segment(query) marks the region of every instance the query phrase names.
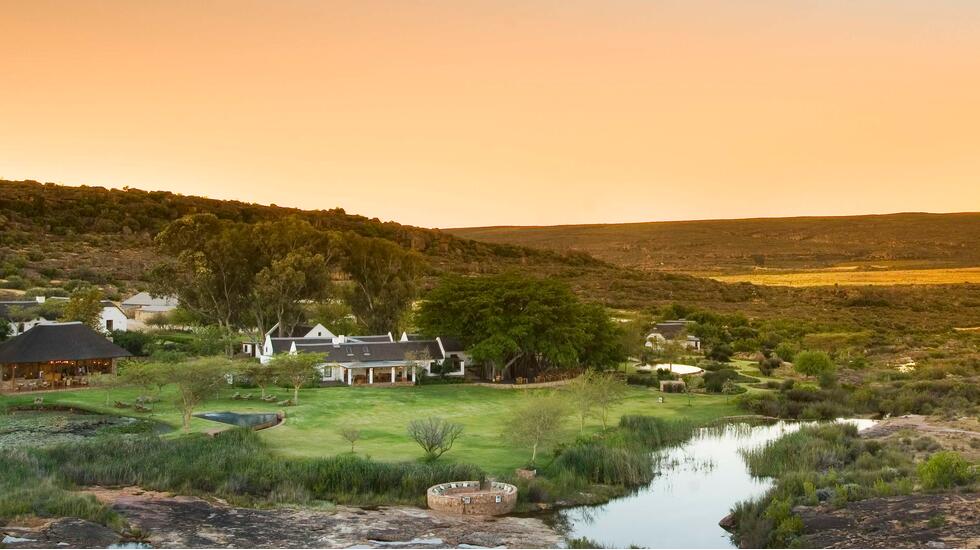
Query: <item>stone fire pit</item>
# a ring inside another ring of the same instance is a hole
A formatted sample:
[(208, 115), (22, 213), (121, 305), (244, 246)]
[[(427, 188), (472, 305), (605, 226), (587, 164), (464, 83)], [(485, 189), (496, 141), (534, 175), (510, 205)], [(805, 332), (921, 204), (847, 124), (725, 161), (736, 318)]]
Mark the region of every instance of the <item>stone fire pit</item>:
[(430, 508), (438, 511), (462, 515), (500, 515), (509, 513), (514, 509), (517, 499), (517, 488), (509, 484), (497, 482), (485, 482), (482, 487), (480, 481), (458, 481), (432, 486), (427, 490), (427, 503)]

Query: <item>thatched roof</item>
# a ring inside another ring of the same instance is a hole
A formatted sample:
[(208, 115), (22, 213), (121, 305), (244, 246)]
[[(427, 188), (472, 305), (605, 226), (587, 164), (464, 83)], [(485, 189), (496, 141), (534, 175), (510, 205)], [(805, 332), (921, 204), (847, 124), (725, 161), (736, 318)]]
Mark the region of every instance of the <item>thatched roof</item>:
[(0, 364), (23, 363), (36, 363), (60, 360), (76, 361), (92, 359), (104, 359), (132, 356), (129, 352), (113, 343), (105, 337), (82, 323), (72, 322), (70, 323), (54, 323), (37, 325), (20, 335), (0, 344)]

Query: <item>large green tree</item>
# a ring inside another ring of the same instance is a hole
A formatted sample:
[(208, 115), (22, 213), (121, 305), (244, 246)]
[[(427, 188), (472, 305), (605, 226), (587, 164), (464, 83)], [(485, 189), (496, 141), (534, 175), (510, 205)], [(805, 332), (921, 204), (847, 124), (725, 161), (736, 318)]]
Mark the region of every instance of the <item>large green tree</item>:
[(78, 321), (96, 330), (101, 330), (100, 319), (102, 308), (101, 300), (103, 295), (98, 288), (91, 287), (77, 289), (73, 292), (62, 313), (61, 320), (66, 321)]
[(353, 284), (347, 299), (358, 321), (373, 333), (383, 333), (400, 330), (411, 305), (417, 295), (419, 280), (426, 265), (419, 254), (403, 248), (391, 241), (379, 238), (363, 237), (348, 232), (344, 237), (344, 269)]
[(623, 357), (613, 322), (600, 307), (582, 303), (565, 284), (553, 280), (530, 277), (522, 274), (510, 273), (499, 275), (469, 278), (454, 276), (446, 277), (427, 295), (418, 312), (417, 323), (425, 334), (455, 336), (465, 345), (475, 360), (489, 366), (491, 376), (511, 377), (515, 364), (523, 372), (530, 373), (543, 368), (585, 366), (604, 368), (616, 364)]

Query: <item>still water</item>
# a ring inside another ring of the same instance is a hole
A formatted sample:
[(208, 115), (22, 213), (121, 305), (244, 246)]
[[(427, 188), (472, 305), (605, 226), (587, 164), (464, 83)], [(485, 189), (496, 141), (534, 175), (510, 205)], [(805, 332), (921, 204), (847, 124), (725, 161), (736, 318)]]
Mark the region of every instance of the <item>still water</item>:
[[(634, 545), (645, 548), (732, 548), (728, 533), (717, 525), (736, 502), (761, 496), (772, 484), (771, 479), (751, 477), (739, 451), (753, 448), (799, 429), (800, 423), (779, 422), (767, 425), (734, 424), (719, 428), (707, 428), (683, 445), (659, 453), (659, 473), (649, 485), (630, 495), (616, 499), (604, 505), (575, 507), (559, 511), (555, 517), (557, 526), (569, 538), (587, 537), (605, 547), (624, 548)], [(844, 420), (864, 429), (874, 423), (870, 419)]]

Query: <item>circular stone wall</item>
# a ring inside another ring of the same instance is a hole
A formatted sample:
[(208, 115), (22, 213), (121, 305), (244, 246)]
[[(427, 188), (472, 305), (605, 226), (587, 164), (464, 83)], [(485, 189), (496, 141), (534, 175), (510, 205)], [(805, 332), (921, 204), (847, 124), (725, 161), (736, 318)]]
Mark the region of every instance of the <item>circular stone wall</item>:
[(497, 482), (489, 482), (487, 489), (481, 488), (480, 481), (460, 481), (436, 485), (429, 488), (427, 492), (427, 502), (429, 507), (434, 510), (463, 515), (500, 515), (508, 513), (514, 509), (517, 499), (517, 488), (509, 484)]

